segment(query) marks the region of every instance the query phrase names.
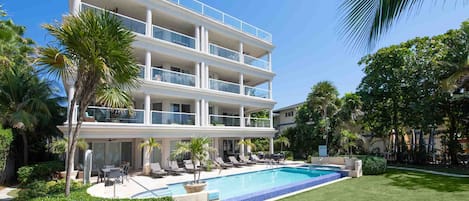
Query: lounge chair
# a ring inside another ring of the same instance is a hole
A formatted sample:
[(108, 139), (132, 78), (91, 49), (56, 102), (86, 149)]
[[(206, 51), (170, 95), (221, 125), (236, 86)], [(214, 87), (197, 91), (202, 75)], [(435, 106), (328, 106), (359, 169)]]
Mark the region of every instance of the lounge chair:
[(245, 158), (245, 156), (241, 155), (239, 157), (241, 162), (243, 162), (247, 164), (248, 165), (254, 165), (257, 163), (255, 162)]
[(258, 163), (265, 163), (269, 161), (265, 159), (261, 159), (256, 155), (251, 155), (251, 157), (253, 160), (254, 161)]
[(167, 173), (167, 172), (161, 168), (160, 163), (152, 163), (150, 164), (151, 170), (151, 174), (156, 177), (162, 177), (168, 174)]
[(220, 165), (221, 167), (227, 169), (225, 168), (229, 168), (233, 167), (233, 164), (229, 164), (224, 162), (221, 158), (222, 157), (217, 157), (215, 160), (216, 164), (217, 162), (219, 166)]
[(169, 167), (168, 172), (170, 172), (174, 175), (179, 175), (184, 172), (186, 171), (184, 169), (179, 167), (177, 163), (177, 161), (170, 161), (170, 169)]
[(247, 164), (248, 163), (240, 162), (233, 156), (230, 156), (228, 157), (230, 161), (234, 166), (238, 167), (242, 166), (246, 166)]
[(201, 169), (196, 166), (194, 169), (194, 163), (193, 165), (192, 161), (188, 160), (185, 160), (184, 163), (185, 168), (187, 172), (192, 173), (194, 173), (196, 171), (200, 171)]

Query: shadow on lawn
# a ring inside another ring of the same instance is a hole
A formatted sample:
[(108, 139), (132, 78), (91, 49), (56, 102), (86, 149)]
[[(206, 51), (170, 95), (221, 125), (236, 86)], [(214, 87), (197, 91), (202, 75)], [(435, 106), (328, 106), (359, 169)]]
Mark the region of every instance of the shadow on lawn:
[(406, 188), (411, 190), (415, 190), (423, 188), (435, 190), (439, 192), (450, 192), (467, 191), (469, 188), (469, 179), (465, 178), (459, 178), (428, 174), (424, 173), (408, 171), (388, 170), (384, 176), (389, 179), (393, 181), (389, 184), (394, 186)]

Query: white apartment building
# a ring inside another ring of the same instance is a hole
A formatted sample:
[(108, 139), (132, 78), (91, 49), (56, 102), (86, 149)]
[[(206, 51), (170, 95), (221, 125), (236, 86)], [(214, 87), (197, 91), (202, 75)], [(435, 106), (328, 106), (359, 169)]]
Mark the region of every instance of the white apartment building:
[[(272, 98), (272, 80), (276, 74), (272, 72), (271, 52), (274, 48), (272, 41), (271, 34), (232, 16), (195, 0), (69, 0), (70, 13), (75, 14), (86, 9), (101, 10), (106, 9), (122, 21), (123, 25), (136, 34), (133, 46), (135, 56), (141, 67), (142, 87), (132, 92), (135, 110), (131, 112), (121, 109), (90, 106), (87, 111), (87, 115), (79, 136), (87, 141), (93, 151), (93, 170), (108, 164), (118, 165), (125, 161), (130, 163), (133, 169), (142, 168), (144, 151), (139, 145), (151, 136), (161, 144), (161, 148), (153, 150), (151, 162), (159, 162), (166, 168), (171, 153), (178, 141), (189, 141), (192, 137), (203, 136), (212, 138), (212, 146), (218, 150), (218, 155), (222, 157), (243, 154), (250, 148), (237, 144), (242, 139), (263, 137), (270, 138), (270, 152), (273, 152), (273, 139), (275, 131), (273, 127), (272, 110), (276, 102)], [(250, 118), (251, 114), (263, 110), (270, 110), (270, 117), (265, 119)], [(64, 83), (69, 94), (73, 94), (73, 87), (68, 83)], [(77, 163), (82, 163), (83, 153), (77, 155)], [(66, 122), (77, 123), (75, 118)], [(62, 131), (66, 131), (67, 126), (61, 126)]]
[(277, 131), (277, 135), (279, 135), (283, 133), (287, 128), (294, 127), (296, 126), (295, 117), (298, 110), (304, 103), (305, 102), (300, 102), (302, 103), (299, 103), (280, 108), (273, 111), (274, 115), (274, 127)]

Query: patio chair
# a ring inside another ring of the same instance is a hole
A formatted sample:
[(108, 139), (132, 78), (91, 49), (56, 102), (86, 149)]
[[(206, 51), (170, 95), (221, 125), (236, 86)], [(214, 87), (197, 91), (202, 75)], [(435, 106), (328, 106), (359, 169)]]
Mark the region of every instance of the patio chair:
[(224, 168), (224, 169), (233, 167), (233, 164), (229, 164), (224, 162), (221, 157), (217, 157), (215, 160), (215, 162), (223, 168)]
[(257, 163), (255, 162), (245, 158), (245, 156), (241, 155), (239, 157), (241, 162), (243, 162), (247, 164), (248, 165), (254, 165)]
[(128, 173), (130, 164), (129, 163), (125, 163), (122, 167), (122, 172), (121, 170), (122, 178), (122, 182), (123, 184), (124, 176), (127, 181), (128, 181)]
[[(122, 182), (121, 177), (122, 179), (122, 174), (120, 168), (111, 168), (109, 174), (107, 175), (109, 179), (113, 179), (113, 184), (123, 183)], [(106, 187), (106, 184), (105, 185)]]
[(193, 173), (197, 171), (200, 171), (201, 169), (197, 167), (194, 168), (194, 165), (191, 161), (190, 163), (185, 161), (184, 160), (184, 165), (187, 172), (189, 173)]
[(152, 177), (153, 176), (160, 178), (168, 174), (167, 173), (167, 172), (161, 168), (160, 163), (151, 163), (150, 165)]
[(256, 155), (251, 155), (252, 160), (258, 163), (264, 163), (269, 162), (265, 159), (261, 159)]
[(186, 171), (184, 169), (179, 167), (177, 163), (177, 161), (170, 161), (170, 168), (167, 170), (170, 172), (174, 175), (179, 175), (184, 172)]
[(246, 166), (247, 164), (243, 162), (239, 162), (234, 156), (230, 156), (228, 157), (231, 163), (232, 164), (236, 167)]

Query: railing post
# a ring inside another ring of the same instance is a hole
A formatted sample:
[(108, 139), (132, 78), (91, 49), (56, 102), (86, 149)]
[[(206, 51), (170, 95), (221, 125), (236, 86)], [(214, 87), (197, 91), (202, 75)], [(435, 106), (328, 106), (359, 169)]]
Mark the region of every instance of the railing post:
[(147, 80), (152, 80), (152, 72), (151, 67), (152, 63), (151, 58), (151, 52), (147, 50), (146, 52), (145, 59), (145, 72), (144, 79)]
[(268, 85), (268, 95), (269, 97), (267, 98), (272, 99), (273, 98), (272, 95), (272, 86), (273, 88), (272, 84), (272, 80), (269, 80)]
[(145, 98), (144, 109), (145, 109), (144, 114), (144, 124), (146, 125), (150, 125), (152, 124), (151, 119), (151, 98), (149, 94), (145, 94)]
[(244, 82), (244, 77), (242, 73), (240, 73), (239, 76), (239, 82), (240, 92), (238, 92), (242, 95), (245, 95)]
[(240, 126), (241, 127), (245, 127), (244, 114), (244, 107), (242, 104), (239, 109)]
[(200, 101), (201, 100), (197, 99), (195, 101), (195, 126), (201, 126), (200, 121), (201, 114), (200, 110), (201, 112), (200, 105)]
[(268, 70), (271, 71), (272, 71), (272, 65), (271, 52), (268, 52)]
[(239, 44), (239, 61), (240, 63), (244, 63), (244, 55), (243, 51), (244, 52), (243, 48), (243, 44), (241, 41)]
[(272, 128), (273, 128), (273, 112), (272, 108), (269, 112), (269, 125), (270, 123), (269, 127)]

